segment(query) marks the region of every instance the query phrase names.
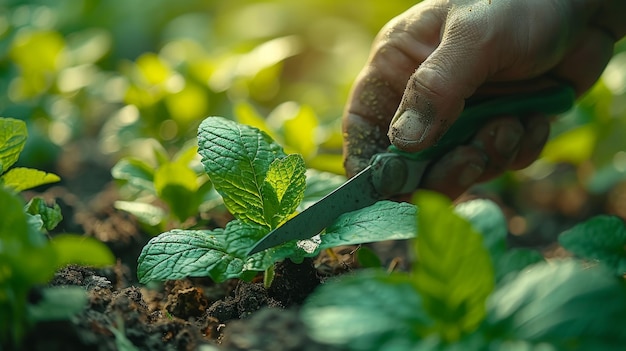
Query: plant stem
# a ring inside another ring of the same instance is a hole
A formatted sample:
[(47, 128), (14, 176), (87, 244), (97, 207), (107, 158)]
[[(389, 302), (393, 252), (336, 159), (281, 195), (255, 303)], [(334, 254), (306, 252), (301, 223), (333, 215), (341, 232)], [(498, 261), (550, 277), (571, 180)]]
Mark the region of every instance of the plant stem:
[(275, 271), (275, 264), (273, 264), (264, 271), (264, 278), (263, 282), (266, 289), (269, 289), (274, 279)]

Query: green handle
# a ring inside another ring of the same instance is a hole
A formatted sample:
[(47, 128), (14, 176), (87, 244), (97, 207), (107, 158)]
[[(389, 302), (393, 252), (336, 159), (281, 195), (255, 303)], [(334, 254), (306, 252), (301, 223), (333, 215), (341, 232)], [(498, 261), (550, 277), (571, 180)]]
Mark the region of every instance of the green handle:
[(427, 149), (414, 153), (404, 152), (393, 146), (389, 147), (391, 152), (398, 153), (412, 160), (424, 160), (437, 159), (457, 146), (465, 143), (476, 133), (478, 129), (494, 117), (509, 115), (522, 116), (538, 112), (548, 115), (556, 115), (567, 111), (573, 106), (575, 95), (573, 88), (569, 86), (565, 85), (533, 93), (513, 95), (488, 100), (466, 107), (458, 119), (435, 145)]

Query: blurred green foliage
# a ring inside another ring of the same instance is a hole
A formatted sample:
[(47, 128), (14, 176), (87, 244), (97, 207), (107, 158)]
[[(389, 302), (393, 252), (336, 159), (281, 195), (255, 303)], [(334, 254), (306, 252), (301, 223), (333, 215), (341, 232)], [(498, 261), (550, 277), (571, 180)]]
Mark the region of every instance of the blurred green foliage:
[[(340, 117), (351, 84), (365, 61), (374, 36), (387, 21), (416, 3), (408, 0), (373, 1), (287, 0), (253, 1), (180, 0), (175, 2), (162, 0), (0, 0), (0, 92), (0, 115), (27, 121), (30, 138), (19, 164), (55, 171), (54, 164), (64, 150), (78, 141), (89, 140), (87, 158), (105, 154), (108, 168), (125, 155), (143, 159), (151, 157), (154, 138), (173, 155), (188, 141), (194, 138), (199, 122), (208, 115), (230, 116), (240, 122), (252, 124), (268, 132), (289, 151), (302, 153), (309, 167), (341, 173), (341, 150)], [(626, 107), (626, 41), (616, 44), (615, 55), (599, 82), (579, 103), (575, 109), (554, 123), (552, 139), (539, 162), (524, 171), (511, 174), (482, 188), (490, 192), (515, 194), (517, 208), (545, 210), (546, 206), (565, 215), (589, 216), (583, 205), (593, 196), (611, 193), (609, 203), (602, 209), (626, 218), (626, 202), (619, 200), (626, 197)], [(527, 219), (515, 232), (531, 231), (542, 221)], [(565, 182), (561, 173), (563, 163), (569, 166)]]
[[(55, 157), (60, 148), (78, 138), (97, 138), (101, 153), (126, 153), (141, 145), (144, 138), (155, 137), (167, 147), (178, 147), (194, 136), (200, 120), (208, 115), (233, 116), (235, 107), (248, 104), (264, 116), (282, 103), (291, 101), (311, 111), (320, 129), (319, 144), (332, 139), (323, 152), (340, 154), (340, 130), (338, 122), (350, 85), (366, 58), (372, 38), (384, 23), (414, 3), (409, 1), (368, 2), (344, 1), (214, 1), (192, 0), (170, 1), (112, 0), (4, 1), (0, 5), (0, 90), (8, 92), (0, 97), (0, 114), (26, 120), (32, 135), (40, 138), (30, 143), (24, 162), (44, 162)], [(338, 170), (335, 157), (330, 169)]]

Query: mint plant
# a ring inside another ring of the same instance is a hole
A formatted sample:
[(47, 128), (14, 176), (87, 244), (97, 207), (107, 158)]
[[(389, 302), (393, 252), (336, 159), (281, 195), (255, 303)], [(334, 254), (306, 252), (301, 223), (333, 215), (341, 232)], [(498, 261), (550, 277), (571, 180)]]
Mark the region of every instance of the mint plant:
[(4, 340), (11, 340), (17, 344), (27, 327), (36, 321), (65, 318), (84, 307), (79, 301), (87, 302), (83, 291), (59, 291), (63, 288), (46, 288), (43, 293), (43, 300), (35, 304), (29, 303), (27, 297), (29, 292), (35, 285), (44, 284), (51, 278), (57, 269), (71, 263), (98, 266), (114, 264), (114, 256), (104, 244), (94, 239), (79, 235), (65, 234), (57, 235), (49, 240), (44, 233), (48, 230), (53, 229), (60, 215), (53, 208), (43, 209), (37, 204), (36, 214), (32, 214), (35, 201), (27, 206), (12, 191), (0, 186), (0, 316), (0, 337)]
[(207, 176), (202, 171), (200, 163), (196, 160), (197, 146), (189, 144), (171, 158), (161, 145), (155, 142), (153, 149), (154, 162), (134, 157), (126, 157), (121, 159), (112, 169), (111, 173), (121, 186), (121, 193), (128, 199), (114, 203), (116, 208), (130, 213), (136, 217), (145, 227), (147, 231), (156, 234), (172, 226), (179, 226), (190, 218), (198, 214), (201, 206), (211, 201), (215, 202), (217, 196), (212, 194), (212, 185)]
[[(231, 278), (251, 279), (260, 271), (271, 272), (275, 263), (286, 258), (299, 263), (305, 258), (317, 255), (321, 250), (340, 245), (348, 245), (382, 240), (405, 239), (415, 235), (415, 208), (412, 204), (382, 201), (365, 209), (342, 215), (318, 237), (308, 240), (292, 241), (250, 256), (246, 255), (249, 248), (269, 232), (283, 223), (296, 213), (302, 202), (307, 203), (306, 193), (318, 198), (320, 193), (314, 189), (316, 182), (307, 180), (306, 166), (302, 157), (297, 154), (287, 155), (280, 146), (265, 133), (258, 129), (219, 117), (209, 117), (200, 124), (198, 135), (198, 151), (205, 169), (215, 189), (222, 197), (225, 205), (235, 219), (222, 228), (211, 230), (183, 230), (177, 229), (165, 232), (150, 240), (144, 248), (138, 259), (138, 277), (143, 284), (153, 280), (179, 279), (189, 276), (208, 276), (218, 282)], [(311, 192), (306, 192), (307, 182), (311, 185)], [(307, 173), (313, 178), (315, 173)]]
[(114, 257), (104, 244), (94, 239), (78, 235), (66, 234), (57, 235), (51, 239), (46, 238), (46, 233), (55, 228), (62, 218), (59, 206), (55, 204), (48, 205), (43, 199), (35, 197), (26, 205), (15, 193), (20, 191), (60, 180), (56, 175), (28, 168), (10, 168), (18, 159), (26, 141), (27, 131), (24, 122), (8, 118), (0, 118), (0, 210), (0, 317), (0, 338), (3, 345), (17, 345), (28, 326), (37, 321), (67, 318), (81, 309), (87, 301), (85, 293), (82, 289), (47, 288), (41, 291), (42, 299), (36, 303), (29, 303), (27, 298), (29, 292), (35, 285), (44, 284), (51, 278), (57, 269), (71, 263), (78, 263), (97, 266), (108, 265), (114, 263)]
[(559, 242), (566, 249), (579, 257), (603, 263), (619, 276), (626, 274), (626, 228), (623, 219), (615, 216), (599, 215), (577, 225), (559, 236)]
[[(453, 210), (448, 200), (434, 193), (421, 192), (415, 199), (419, 209), (417, 217), (418, 235), (412, 250), (417, 260), (411, 273), (387, 273), (377, 269), (341, 277), (320, 287), (305, 302), (301, 315), (312, 337), (320, 342), (334, 345), (347, 350), (541, 350), (621, 350), (626, 340), (626, 333), (622, 321), (626, 313), (626, 287), (623, 280), (615, 277), (605, 265), (591, 265), (572, 258), (559, 259), (548, 263), (536, 252), (525, 250), (506, 251), (503, 244), (506, 221), (496, 205), (485, 200), (471, 201)], [(619, 235), (624, 230), (624, 224), (600, 218), (603, 229), (610, 223)]]
[(61, 179), (56, 175), (42, 171), (23, 167), (17, 167), (11, 168), (17, 161), (21, 152), (24, 148), (28, 135), (26, 125), (23, 121), (11, 118), (0, 117), (0, 184), (17, 192), (33, 188), (42, 185), (57, 182)]

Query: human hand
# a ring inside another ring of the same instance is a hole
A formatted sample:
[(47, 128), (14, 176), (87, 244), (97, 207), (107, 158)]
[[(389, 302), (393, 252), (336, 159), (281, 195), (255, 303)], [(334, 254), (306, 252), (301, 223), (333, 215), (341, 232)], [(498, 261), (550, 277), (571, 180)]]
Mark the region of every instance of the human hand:
[[(487, 0), (459, 1), (425, 0), (394, 19), (383, 28), (374, 42), (370, 57), (355, 83), (344, 115), (344, 164), (349, 175), (353, 175), (367, 165), (371, 156), (386, 149), (390, 142), (403, 151), (420, 151), (434, 144), (461, 113), (467, 98), (537, 91), (559, 84), (571, 84), (578, 96), (589, 89), (598, 78), (611, 57), (614, 42), (626, 33), (626, 26), (620, 17), (626, 12), (626, 1), (620, 0)], [(537, 158), (549, 134), (548, 116), (536, 114), (528, 116), (502, 116), (484, 125), (467, 145), (459, 146), (432, 164), (425, 175), (422, 186), (455, 198), (474, 183), (490, 179), (509, 169), (523, 169)]]

